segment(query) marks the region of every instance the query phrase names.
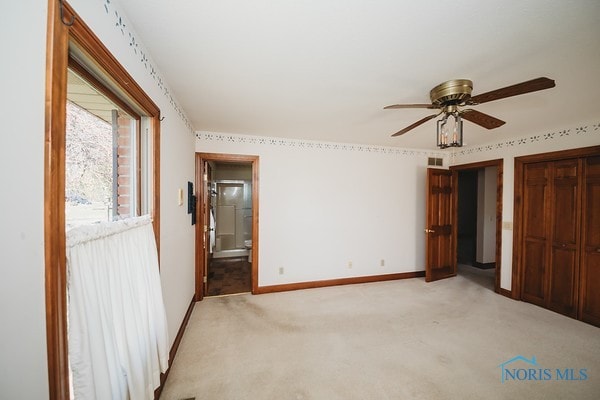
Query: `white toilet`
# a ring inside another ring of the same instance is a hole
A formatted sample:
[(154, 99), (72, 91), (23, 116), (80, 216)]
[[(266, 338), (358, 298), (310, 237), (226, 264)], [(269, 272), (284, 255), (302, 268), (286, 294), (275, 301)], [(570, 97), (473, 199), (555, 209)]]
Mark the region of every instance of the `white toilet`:
[(252, 240), (245, 240), (244, 243), (246, 249), (248, 249), (248, 262), (251, 263), (252, 261)]

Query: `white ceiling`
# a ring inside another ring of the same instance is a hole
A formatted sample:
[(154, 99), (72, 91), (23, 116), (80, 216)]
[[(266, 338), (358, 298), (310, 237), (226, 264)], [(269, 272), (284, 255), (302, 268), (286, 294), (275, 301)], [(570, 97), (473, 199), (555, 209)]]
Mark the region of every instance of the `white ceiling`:
[(429, 89), (449, 79), (467, 78), (474, 82), (474, 95), (542, 76), (556, 80), (556, 88), (479, 105), (476, 109), (506, 121), (506, 125), (490, 131), (465, 121), (465, 143), (472, 145), (533, 133), (550, 132), (600, 117), (600, 0), (561, 1), (557, 0), (492, 1), (470, 0), (439, 1), (363, 0), (172, 0), (119, 0), (121, 6), (196, 130), (416, 148), (435, 148), (435, 121), (431, 121), (400, 137), (392, 138), (391, 134), (432, 113), (427, 109), (383, 110), (384, 106), (397, 103), (429, 103)]

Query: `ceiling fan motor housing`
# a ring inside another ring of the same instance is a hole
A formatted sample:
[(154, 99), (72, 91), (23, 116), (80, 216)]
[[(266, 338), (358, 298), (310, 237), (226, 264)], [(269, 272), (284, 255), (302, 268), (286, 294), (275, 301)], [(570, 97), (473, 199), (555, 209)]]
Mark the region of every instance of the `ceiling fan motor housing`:
[(459, 104), (470, 98), (473, 87), (472, 81), (465, 79), (458, 79), (456, 80), (452, 80), (439, 84), (430, 91), (430, 97), (433, 104), (439, 106), (454, 105)]

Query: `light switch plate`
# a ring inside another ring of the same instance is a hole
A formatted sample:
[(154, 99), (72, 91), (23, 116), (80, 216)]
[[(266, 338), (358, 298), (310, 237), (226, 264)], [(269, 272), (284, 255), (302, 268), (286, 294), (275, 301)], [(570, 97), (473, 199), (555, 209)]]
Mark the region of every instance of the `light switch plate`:
[(503, 221), (502, 224), (502, 229), (505, 230), (512, 230), (513, 228), (513, 222), (511, 221)]
[(182, 188), (179, 188), (178, 191), (178, 205), (181, 206), (183, 205), (184, 199), (184, 192)]

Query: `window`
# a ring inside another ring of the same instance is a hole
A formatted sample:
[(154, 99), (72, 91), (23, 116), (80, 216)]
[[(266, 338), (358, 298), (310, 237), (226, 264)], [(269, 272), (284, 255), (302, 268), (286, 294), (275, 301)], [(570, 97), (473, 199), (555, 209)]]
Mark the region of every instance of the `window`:
[[(69, 399), (68, 355), (67, 330), (65, 232), (68, 223), (87, 223), (100, 218), (113, 219), (130, 215), (151, 214), (158, 249), (160, 220), (159, 188), (160, 110), (92, 32), (66, 2), (49, 1), (46, 83), (45, 166), (44, 179), (46, 315), (49, 383), (49, 397), (53, 399)], [(78, 222), (71, 209), (82, 206), (92, 206)], [(85, 92), (95, 102), (83, 100)], [(73, 25), (62, 23), (72, 19)], [(96, 204), (101, 209), (92, 210)]]
[(137, 200), (140, 196), (137, 189), (136, 165), (140, 155), (136, 152), (141, 118), (136, 115), (131, 115), (97, 90), (81, 76), (69, 68), (67, 82), (66, 150), (65, 177), (65, 217), (67, 229), (72, 226), (129, 217), (138, 214)]

